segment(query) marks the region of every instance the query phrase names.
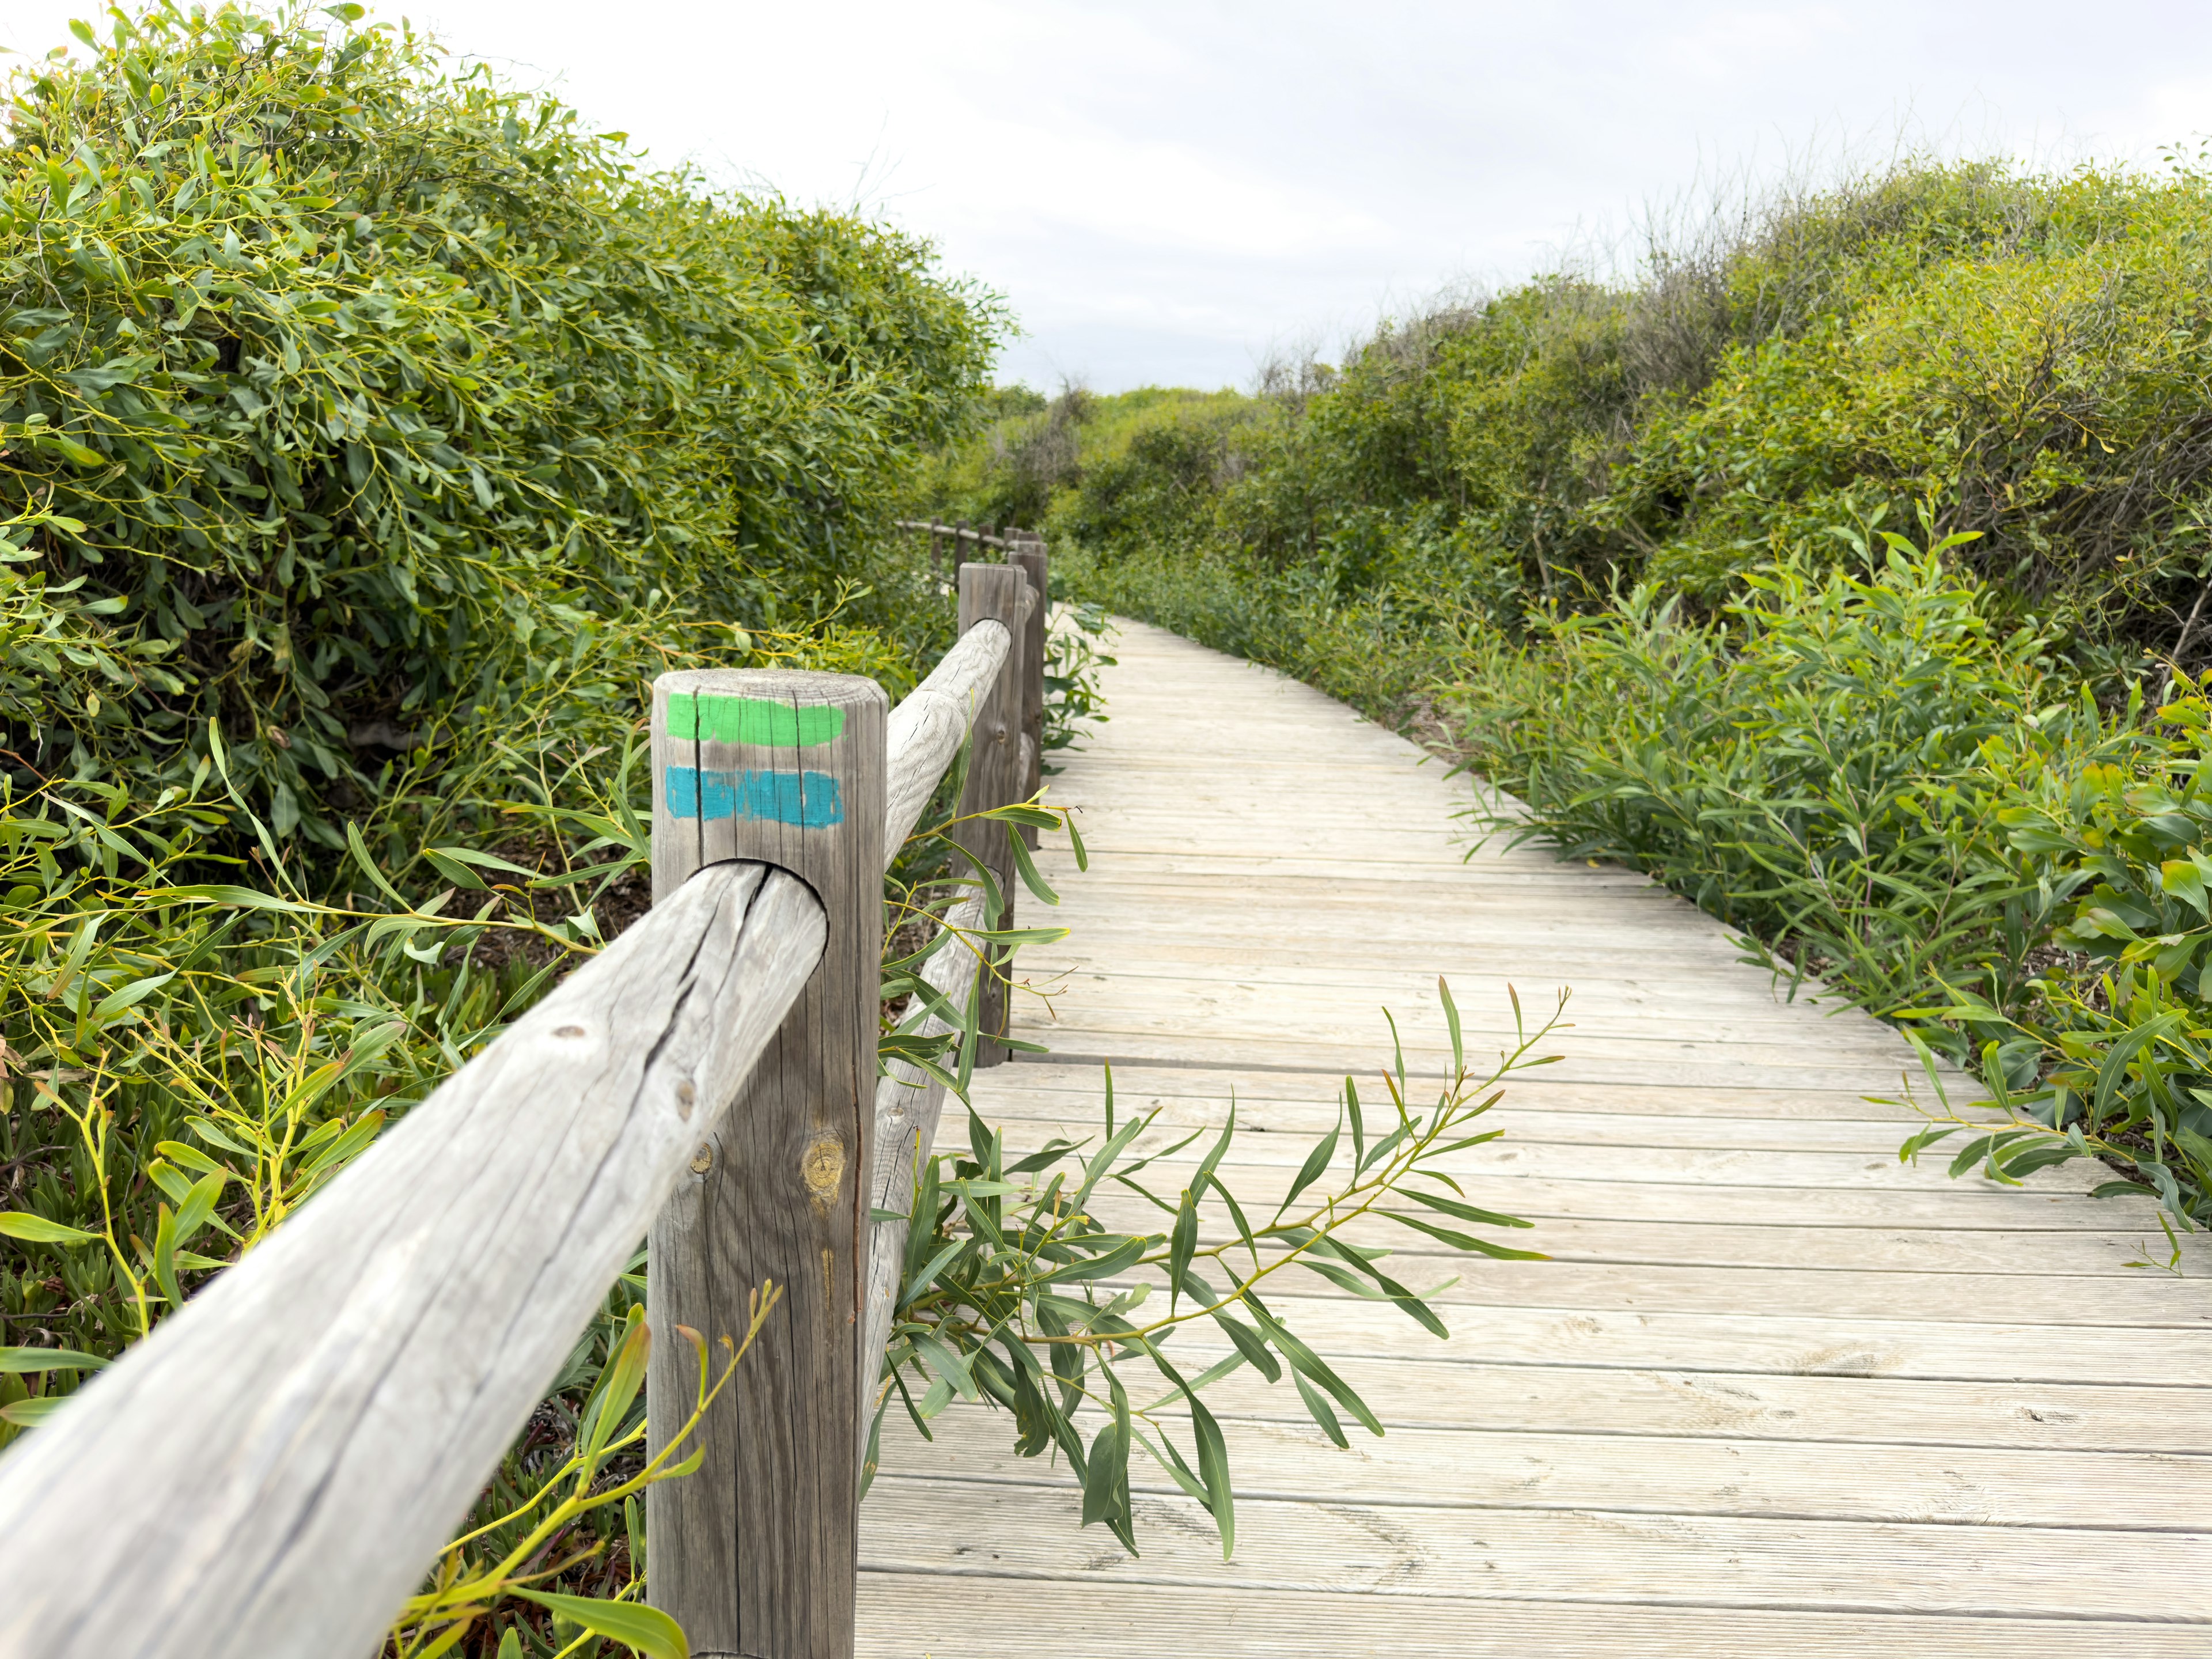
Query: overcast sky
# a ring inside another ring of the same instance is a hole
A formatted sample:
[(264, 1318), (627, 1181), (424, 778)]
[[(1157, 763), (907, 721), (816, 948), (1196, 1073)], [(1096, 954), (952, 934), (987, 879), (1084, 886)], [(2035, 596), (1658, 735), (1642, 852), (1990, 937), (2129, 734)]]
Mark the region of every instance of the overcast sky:
[[(404, 12), (520, 82), (552, 85), (605, 128), (627, 131), (659, 161), (694, 161), (726, 182), (773, 185), (797, 201), (856, 204), (938, 241), (947, 265), (1005, 294), (1026, 331), (1006, 353), (1001, 378), (1037, 385), (1246, 384), (1270, 351), (1317, 344), (1326, 356), (1376, 318), (1451, 286), (1510, 281), (1572, 256), (1621, 246), (1647, 206), (1890, 153), (1898, 142), (2068, 163), (2088, 156), (2154, 161), (2160, 147), (2212, 130), (2212, 10), (2165, 0), (2106, 0), (2094, 7), (2038, 0), (1855, 0), (1854, 4), (1480, 3), (1041, 0), (874, 3), (859, 0), (428, 0)], [(0, 0), (0, 44), (29, 53), (67, 43), (65, 21), (92, 8), (49, 0)]]

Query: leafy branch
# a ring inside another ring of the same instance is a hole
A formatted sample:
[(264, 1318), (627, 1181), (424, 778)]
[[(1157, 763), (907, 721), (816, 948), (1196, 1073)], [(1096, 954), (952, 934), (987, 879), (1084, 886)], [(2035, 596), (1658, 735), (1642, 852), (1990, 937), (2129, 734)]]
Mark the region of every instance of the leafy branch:
[[(1413, 1291), (1378, 1266), (1390, 1251), (1351, 1242), (1346, 1230), (1370, 1220), (1395, 1224), (1468, 1255), (1543, 1260), (1445, 1224), (1519, 1228), (1529, 1223), (1471, 1204), (1443, 1161), (1502, 1133), (1474, 1126), (1498, 1103), (1504, 1078), (1558, 1058), (1534, 1053), (1561, 1025), (1565, 1001), (1532, 1031), (1514, 997), (1515, 1043), (1485, 1073), (1468, 1066), (1457, 1008), (1440, 979), (1454, 1069), (1431, 1105), (1415, 1109), (1394, 1022), (1394, 1060), (1381, 1077), (1392, 1109), (1381, 1133), (1371, 1133), (1354, 1079), (1346, 1077), (1334, 1124), (1313, 1145), (1273, 1212), (1257, 1224), (1222, 1172), (1237, 1133), (1235, 1106), (1172, 1203), (1136, 1179), (1200, 1140), (1203, 1129), (1149, 1152), (1136, 1150), (1159, 1114), (1116, 1122), (1110, 1067), (1104, 1077), (1103, 1137), (1094, 1151), (1056, 1139), (1030, 1155), (1010, 1158), (1002, 1133), (969, 1113), (968, 1154), (938, 1154), (918, 1170), (902, 1291), (877, 1408), (877, 1434), (895, 1396), (921, 1433), (956, 1398), (989, 1401), (1014, 1413), (1024, 1455), (1058, 1449), (1083, 1483), (1085, 1525), (1102, 1521), (1135, 1553), (1127, 1455), (1139, 1445), (1213, 1516), (1226, 1557), (1235, 1540), (1225, 1441), (1201, 1391), (1247, 1364), (1276, 1382), (1286, 1370), (1312, 1419), (1339, 1445), (1348, 1444), (1339, 1410), (1376, 1435), (1383, 1428), (1368, 1405), (1267, 1303), (1292, 1267), (1312, 1273), (1336, 1289), (1393, 1305), (1436, 1336), (1447, 1334), (1431, 1300), (1453, 1280)], [(1231, 1352), (1186, 1372), (1166, 1352), (1172, 1337), (1195, 1324), (1226, 1339)], [(1099, 1212), (1124, 1194), (1171, 1220), (1158, 1231), (1121, 1228)], [(1126, 1371), (1149, 1364), (1168, 1392), (1151, 1406), (1133, 1407)], [(1181, 1402), (1192, 1454), (1179, 1449), (1163, 1408)], [(1164, 1289), (1167, 1310), (1144, 1319), (1137, 1312)], [(1077, 1418), (1104, 1416), (1086, 1447)]]

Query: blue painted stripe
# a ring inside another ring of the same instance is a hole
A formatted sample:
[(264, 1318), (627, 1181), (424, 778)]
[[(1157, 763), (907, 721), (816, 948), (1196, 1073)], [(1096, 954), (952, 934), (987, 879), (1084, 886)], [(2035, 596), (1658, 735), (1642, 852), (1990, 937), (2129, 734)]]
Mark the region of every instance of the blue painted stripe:
[(844, 817), (838, 779), (820, 771), (708, 770), (702, 775), (697, 768), (670, 766), (665, 769), (665, 796), (669, 813), (678, 818), (768, 820), (808, 829), (829, 827), (842, 823)]

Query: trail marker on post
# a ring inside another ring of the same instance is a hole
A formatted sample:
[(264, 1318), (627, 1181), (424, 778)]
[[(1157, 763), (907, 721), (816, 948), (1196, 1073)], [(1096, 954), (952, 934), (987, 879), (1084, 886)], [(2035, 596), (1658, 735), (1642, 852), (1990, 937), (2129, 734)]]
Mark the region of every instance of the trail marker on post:
[(688, 1325), (714, 1342), (745, 1328), (748, 1294), (766, 1279), (783, 1286), (784, 1300), (702, 1428), (702, 1467), (691, 1477), (648, 1489), (651, 1600), (684, 1625), (696, 1654), (762, 1656), (763, 1659), (848, 1659), (854, 1650), (858, 1470), (852, 1404), (879, 1362), (863, 1364), (857, 1350), (869, 1228), (866, 1182), (872, 1166), (884, 850), (887, 698), (874, 681), (848, 676), (744, 669), (668, 673), (655, 682), (652, 714), (654, 898), (664, 899), (702, 866), (731, 859), (757, 860), (790, 871), (812, 887), (828, 915), (822, 961), (732, 1108), (710, 1102), (689, 1173), (653, 1229), (648, 1300), (655, 1338), (648, 1382), (649, 1422), (664, 1431), (690, 1415), (696, 1378), (695, 1353), (675, 1328)]

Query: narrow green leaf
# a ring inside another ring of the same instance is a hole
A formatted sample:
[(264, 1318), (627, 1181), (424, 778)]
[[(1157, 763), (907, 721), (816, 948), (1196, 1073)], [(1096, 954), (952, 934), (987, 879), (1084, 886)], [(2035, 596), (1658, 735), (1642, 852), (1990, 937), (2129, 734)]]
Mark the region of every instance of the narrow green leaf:
[(57, 1370), (84, 1370), (101, 1368), (109, 1362), (98, 1357), (72, 1349), (0, 1346), (0, 1375), (34, 1374)]
[(1411, 1188), (1401, 1188), (1401, 1195), (1456, 1218), (1478, 1224), (1527, 1229), (1534, 1225), (1531, 1221)]
[(543, 1607), (585, 1630), (618, 1643), (647, 1659), (690, 1659), (690, 1647), (683, 1630), (669, 1614), (652, 1607), (518, 1588), (513, 1593)]
[(0, 1407), (0, 1419), (20, 1428), (33, 1428), (43, 1423), (65, 1406), (71, 1396), (46, 1395), (17, 1401)]
[(1349, 1450), (1349, 1443), (1340, 1421), (1325, 1397), (1299, 1372), (1293, 1369), (1292, 1378), (1300, 1398), (1316, 1423), (1339, 1448)]
[(1509, 1249), (1471, 1236), (1434, 1225), (1418, 1218), (1400, 1212), (1376, 1210), (1374, 1213), (1451, 1245), (1456, 1249), (1500, 1260), (1550, 1260), (1544, 1253)]
[(1205, 1489), (1206, 1504), (1214, 1518), (1222, 1543), (1224, 1560), (1229, 1559), (1233, 1551), (1235, 1534), (1233, 1498), (1227, 1462), (1225, 1442), (1216, 1419), (1193, 1388), (1171, 1364), (1155, 1352), (1152, 1358), (1164, 1374), (1181, 1389), (1192, 1416), (1193, 1435), (1197, 1449), (1199, 1474)]
[(1035, 896), (1048, 905), (1058, 906), (1060, 897), (1042, 876), (1027, 846), (1015, 825), (1008, 824), (1006, 828), (1018, 873), (1024, 884)]
[(1275, 1213), (1279, 1218), (1307, 1188), (1312, 1185), (1325, 1171), (1334, 1158), (1339, 1141), (1343, 1121), (1340, 1112), (1338, 1122), (1310, 1152), (1287, 1194)]
[(0, 1212), (0, 1234), (33, 1243), (57, 1243), (73, 1248), (102, 1242), (100, 1235), (50, 1220), (33, 1212)]
[(402, 910), (412, 909), (398, 891), (378, 868), (363, 840), (357, 823), (349, 818), (345, 830), (349, 848), (356, 864), (374, 885), (384, 893)]
[(1243, 1360), (1251, 1364), (1273, 1384), (1280, 1379), (1280, 1368), (1261, 1336), (1218, 1308), (1212, 1310), (1212, 1316), (1230, 1338)]
[(89, 1015), (88, 1024), (95, 1030), (103, 1029), (174, 978), (174, 972), (167, 972), (134, 981), (104, 996)]
[(1185, 1188), (1171, 1232), (1169, 1271), (1171, 1314), (1184, 1289), (1185, 1279), (1197, 1241), (1197, 1205), (1192, 1189)]
[(1445, 979), (1440, 975), (1437, 981), (1438, 991), (1445, 1015), (1452, 1048), (1455, 1075), (1464, 1070), (1465, 1061), (1461, 1018)]

